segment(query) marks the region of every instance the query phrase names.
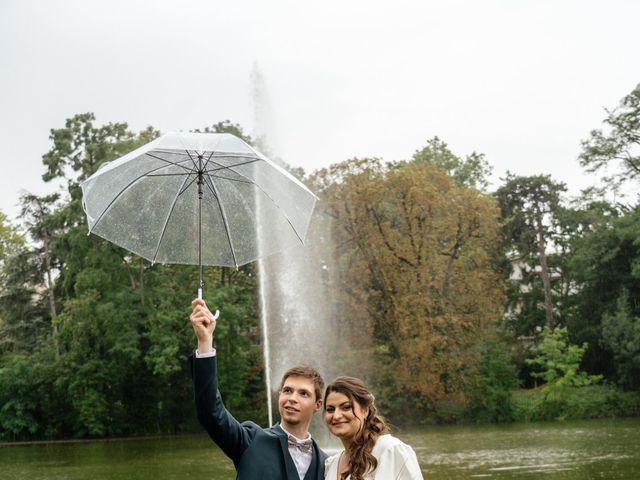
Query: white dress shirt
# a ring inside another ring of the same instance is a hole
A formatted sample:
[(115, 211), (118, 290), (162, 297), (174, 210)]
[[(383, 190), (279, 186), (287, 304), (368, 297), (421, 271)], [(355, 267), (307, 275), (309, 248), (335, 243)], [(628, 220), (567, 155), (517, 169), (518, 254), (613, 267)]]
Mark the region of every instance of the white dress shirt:
[[(313, 447), (307, 451), (304, 451), (294, 446), (290, 445), (288, 448), (289, 452), (299, 474), (300, 480), (303, 480), (309, 468), (312, 461), (313, 451)], [(311, 440), (311, 436), (308, 432), (306, 439), (301, 439), (290, 433), (280, 423), (280, 428), (286, 433), (298, 442), (301, 442)]]

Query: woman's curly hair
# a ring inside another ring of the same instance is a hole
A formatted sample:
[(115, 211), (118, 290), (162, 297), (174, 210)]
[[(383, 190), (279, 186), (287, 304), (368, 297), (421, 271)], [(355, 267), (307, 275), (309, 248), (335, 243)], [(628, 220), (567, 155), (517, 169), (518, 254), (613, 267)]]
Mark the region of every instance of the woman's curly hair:
[[(373, 456), (372, 451), (376, 441), (379, 436), (389, 432), (389, 427), (383, 417), (379, 415), (374, 403), (374, 398), (362, 380), (353, 377), (341, 376), (327, 386), (324, 397), (325, 408), (328, 395), (333, 392), (344, 394), (350, 399), (354, 416), (360, 419), (361, 426), (347, 450), (349, 457), (349, 466), (348, 471), (342, 474), (340, 480), (346, 480), (347, 476), (351, 475), (351, 480), (364, 480), (364, 475), (373, 472), (377, 467), (377, 459)], [(353, 406), (357, 402), (361, 409), (368, 409), (367, 417), (363, 419), (356, 416)]]

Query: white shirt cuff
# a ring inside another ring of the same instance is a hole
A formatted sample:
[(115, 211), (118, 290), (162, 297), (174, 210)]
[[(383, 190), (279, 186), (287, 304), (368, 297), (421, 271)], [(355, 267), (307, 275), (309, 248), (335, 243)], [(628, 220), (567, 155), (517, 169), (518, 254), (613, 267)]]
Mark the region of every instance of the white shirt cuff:
[(201, 353), (199, 353), (196, 349), (195, 354), (196, 358), (207, 358), (211, 357), (216, 356), (216, 349), (214, 348), (211, 352)]

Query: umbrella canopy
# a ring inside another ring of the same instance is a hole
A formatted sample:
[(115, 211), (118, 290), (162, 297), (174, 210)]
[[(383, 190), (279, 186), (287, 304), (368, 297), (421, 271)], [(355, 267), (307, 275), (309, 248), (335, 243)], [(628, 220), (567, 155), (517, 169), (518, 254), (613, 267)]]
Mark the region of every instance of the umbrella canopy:
[(201, 265), (238, 266), (304, 242), (316, 198), (312, 192), (293, 176), (237, 137), (224, 133), (168, 133), (113, 161), (105, 164), (82, 184), (83, 206), (87, 216), (90, 233), (94, 233), (152, 262)]

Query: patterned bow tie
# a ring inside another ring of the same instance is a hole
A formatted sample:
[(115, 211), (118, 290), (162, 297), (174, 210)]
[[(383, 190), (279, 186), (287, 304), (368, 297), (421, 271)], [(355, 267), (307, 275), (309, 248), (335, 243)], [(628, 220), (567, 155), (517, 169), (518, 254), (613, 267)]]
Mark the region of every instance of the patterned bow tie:
[(288, 447), (294, 447), (305, 453), (309, 453), (312, 448), (312, 441), (310, 438), (302, 441), (299, 441), (294, 437), (290, 435), (288, 437)]

